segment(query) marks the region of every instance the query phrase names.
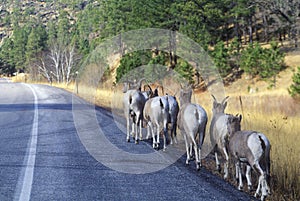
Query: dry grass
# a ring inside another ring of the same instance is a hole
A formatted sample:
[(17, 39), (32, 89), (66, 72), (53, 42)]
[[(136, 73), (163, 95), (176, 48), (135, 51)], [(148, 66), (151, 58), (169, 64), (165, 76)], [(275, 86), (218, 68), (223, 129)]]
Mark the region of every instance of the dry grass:
[[(242, 102), (245, 106), (242, 111), (239, 101), (235, 99), (231, 99), (228, 111), (234, 113), (236, 112), (243, 113), (243, 129), (248, 130), (255, 130), (264, 133), (269, 139), (272, 145), (271, 152), (271, 173), (272, 177), (271, 182), (271, 186), (273, 194), (269, 200), (300, 200), (300, 148), (299, 144), (300, 136), (299, 138), (300, 123), (299, 125), (300, 117), (300, 108), (298, 103), (288, 97), (280, 95), (276, 97), (275, 95), (264, 95), (259, 97), (254, 96), (252, 97), (244, 97)], [(240, 105), (237, 109), (235, 105)], [(246, 103), (253, 103), (249, 105)]]

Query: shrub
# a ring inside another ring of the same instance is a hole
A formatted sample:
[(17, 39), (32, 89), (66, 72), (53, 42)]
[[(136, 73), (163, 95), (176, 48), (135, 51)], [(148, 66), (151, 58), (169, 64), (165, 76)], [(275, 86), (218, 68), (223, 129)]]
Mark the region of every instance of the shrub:
[(293, 97), (295, 97), (300, 95), (300, 67), (299, 65), (297, 72), (294, 73), (292, 77), (293, 85), (292, 83), (289, 89), (288, 88), (289, 94)]

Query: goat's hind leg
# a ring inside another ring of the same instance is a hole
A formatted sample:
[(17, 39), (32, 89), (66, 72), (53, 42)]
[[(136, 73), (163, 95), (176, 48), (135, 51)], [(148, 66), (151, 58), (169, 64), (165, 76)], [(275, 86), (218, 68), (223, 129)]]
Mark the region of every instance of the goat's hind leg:
[(243, 188), (242, 173), (241, 163), (238, 161), (236, 164), (236, 168), (238, 176), (239, 183), (238, 186), (238, 190), (240, 190), (240, 192)]
[(265, 198), (268, 194), (268, 188), (266, 178), (266, 173), (263, 171), (258, 162), (256, 162), (253, 167), (254, 168), (256, 168), (260, 174), (259, 179), (258, 185), (255, 195), (256, 198), (259, 194), (261, 191), (261, 200), (264, 200)]
[(152, 141), (153, 149), (157, 148), (156, 147), (156, 145), (155, 136), (154, 129), (152, 124), (149, 120), (148, 125), (148, 126), (152, 133), (152, 139), (153, 143)]
[(224, 179), (227, 179), (228, 177), (228, 173), (229, 159), (228, 153), (226, 147), (224, 147), (223, 150), (225, 156), (224, 171)]
[(176, 131), (176, 123), (175, 125), (173, 121), (171, 124), (171, 127), (170, 132), (171, 136), (170, 143), (172, 146), (173, 142), (173, 140), (175, 144), (179, 143), (177, 142)]
[(127, 143), (128, 142), (130, 142), (130, 123), (129, 116), (126, 120), (127, 121), (126, 124), (127, 122), (126, 128), (127, 133), (126, 131), (127, 138), (126, 136)]
[(221, 172), (221, 168), (219, 159), (218, 158), (217, 148), (216, 146), (214, 152), (215, 156), (216, 166), (216, 170), (219, 172)]
[(190, 148), (187, 137), (185, 133), (184, 134), (182, 130), (181, 132), (183, 135), (185, 143), (186, 149), (187, 158), (186, 159), (186, 165), (188, 165), (190, 160), (190, 149), (189, 151)]
[(193, 134), (194, 133), (190, 133), (190, 137), (192, 141), (194, 149), (195, 154), (195, 158), (196, 168), (198, 170), (200, 170), (201, 163), (200, 160), (198, 146), (195, 140), (195, 138)]
[(248, 188), (249, 191), (252, 191), (252, 187), (251, 176), (251, 166), (249, 165), (247, 165), (246, 174), (246, 176)]

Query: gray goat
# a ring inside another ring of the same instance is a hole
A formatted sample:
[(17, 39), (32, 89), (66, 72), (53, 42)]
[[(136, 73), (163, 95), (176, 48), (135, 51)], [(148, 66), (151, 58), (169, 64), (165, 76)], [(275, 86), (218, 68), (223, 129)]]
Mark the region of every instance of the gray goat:
[[(208, 118), (207, 119), (207, 114), (203, 107), (197, 104), (191, 104), (192, 89), (190, 88), (185, 90), (181, 89), (180, 92), (180, 108), (177, 123), (180, 130), (184, 138), (185, 142), (187, 155), (186, 164), (188, 164), (191, 159), (193, 149), (194, 147), (196, 167), (198, 171), (201, 166), (201, 148), (204, 140), (206, 127)], [(199, 141), (197, 144), (196, 139), (199, 133)]]
[(177, 145), (177, 119), (179, 111), (179, 106), (175, 96), (172, 96), (167, 94), (167, 98), (169, 105), (169, 109), (168, 122), (170, 125), (170, 144), (173, 144), (173, 140)]
[(242, 117), (241, 115), (237, 116), (230, 115), (228, 119), (229, 143), (229, 147), (230, 155), (235, 159), (236, 163), (236, 176), (238, 176), (239, 182), (238, 188), (240, 191), (243, 187), (241, 171), (241, 162), (247, 164), (247, 171), (246, 176), (249, 190), (252, 186), (250, 172), (250, 167), (260, 174), (259, 178), (258, 185), (255, 195), (256, 198), (259, 195), (261, 190), (261, 200), (264, 200), (266, 196), (270, 195), (270, 190), (268, 182), (270, 175), (270, 150), (271, 146), (269, 141), (265, 135), (259, 132), (253, 131), (241, 131), (241, 121)]
[(127, 133), (126, 131), (127, 136), (126, 138), (129, 143), (130, 141), (130, 123), (132, 119), (132, 135), (135, 139), (135, 142), (138, 143), (137, 134), (138, 130), (137, 128), (139, 125), (140, 129), (140, 139), (142, 139), (142, 132), (141, 128), (143, 115), (142, 114), (145, 103), (148, 95), (149, 97), (152, 93), (152, 89), (151, 92), (142, 92), (141, 89), (142, 81), (146, 79), (142, 78), (136, 83), (135, 81), (134, 83), (129, 81), (124, 82), (123, 91), (124, 94), (123, 101), (124, 112), (126, 120)]
[[(146, 101), (143, 113), (144, 117), (144, 119), (147, 123), (148, 127), (151, 129), (153, 141), (153, 148), (158, 148), (159, 146), (159, 134), (161, 130), (161, 127), (163, 127), (164, 133), (163, 138), (164, 142), (163, 149), (164, 151), (166, 149), (168, 128), (168, 122), (169, 108), (168, 97), (166, 96), (162, 96), (160, 97), (155, 97), (150, 99)], [(157, 139), (155, 139), (155, 132), (156, 134)]]
[(227, 146), (226, 146), (228, 142), (226, 140), (228, 136), (228, 132), (227, 125), (228, 117), (229, 115), (224, 113), (227, 103), (228, 95), (227, 97), (223, 99), (221, 103), (217, 102), (216, 98), (212, 95), (213, 99), (213, 106), (212, 110), (213, 114), (210, 126), (210, 135), (211, 143), (214, 147), (213, 151), (214, 151), (216, 163), (216, 168), (219, 172), (221, 170), (219, 158), (218, 160), (218, 152), (222, 152), (224, 156), (226, 161), (224, 165), (224, 178), (227, 179), (228, 177), (228, 162), (229, 158), (228, 153)]

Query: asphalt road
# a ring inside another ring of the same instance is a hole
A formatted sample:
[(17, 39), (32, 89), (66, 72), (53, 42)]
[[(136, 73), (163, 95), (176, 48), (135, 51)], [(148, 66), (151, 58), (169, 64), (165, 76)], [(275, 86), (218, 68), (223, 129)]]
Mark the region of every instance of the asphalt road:
[[(238, 190), (223, 180), (203, 168), (198, 173), (193, 165), (185, 166), (185, 157), (182, 157), (165, 169), (145, 174), (132, 174), (119, 172), (104, 165), (92, 156), (82, 142), (74, 123), (72, 108), (72, 94), (61, 89), (40, 85), (33, 85), (18, 83), (11, 83), (7, 80), (0, 79), (0, 201), (11, 200), (64, 200), (156, 200), (203, 200), (207, 201), (212, 200), (254, 200), (254, 198)], [(141, 142), (137, 145), (125, 142), (125, 135), (113, 122), (112, 115), (108, 112), (101, 108), (96, 108), (96, 116), (100, 124), (105, 124), (104, 132), (108, 139), (121, 149), (132, 150), (136, 154), (153, 151), (149, 142)], [(122, 161), (114, 161), (114, 157), (110, 156), (112, 161), (122, 166)], [(76, 97), (81, 102), (85, 102)]]

